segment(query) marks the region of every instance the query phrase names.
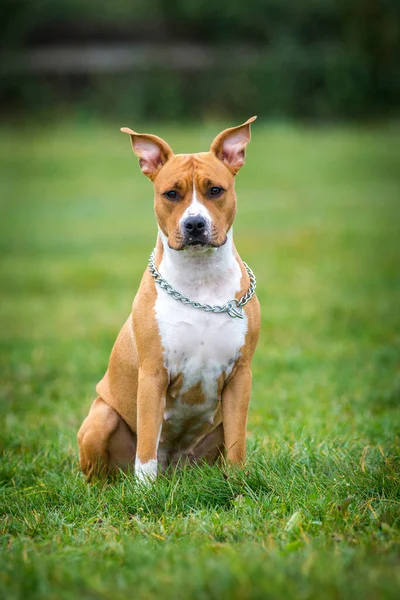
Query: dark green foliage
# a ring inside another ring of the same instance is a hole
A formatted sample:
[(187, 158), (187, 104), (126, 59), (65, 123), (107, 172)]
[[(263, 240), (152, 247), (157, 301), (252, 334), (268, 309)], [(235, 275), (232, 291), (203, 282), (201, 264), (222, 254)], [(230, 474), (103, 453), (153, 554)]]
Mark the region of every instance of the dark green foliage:
[[(3, 49), (15, 50), (49, 44), (124, 43), (156, 43), (161, 48), (182, 43), (200, 44), (213, 49), (213, 63), (206, 68), (192, 71), (174, 66), (157, 68), (146, 63), (140, 68), (114, 73), (56, 75), (14, 72), (5, 53), (1, 74), (2, 105), (9, 109), (39, 108), (48, 112), (61, 109), (123, 117), (176, 119), (231, 115), (243, 118), (258, 112), (262, 116), (326, 119), (380, 117), (398, 114), (400, 94), (399, 58), (400, 54), (400, 3), (396, 0), (305, 0), (301, 2), (290, 0), (250, 0), (246, 2), (190, 0), (148, 0), (95, 0), (36, 0), (6, 0), (0, 10), (1, 21), (6, 24), (2, 38)], [(238, 61), (231, 52), (242, 47), (251, 58)]]

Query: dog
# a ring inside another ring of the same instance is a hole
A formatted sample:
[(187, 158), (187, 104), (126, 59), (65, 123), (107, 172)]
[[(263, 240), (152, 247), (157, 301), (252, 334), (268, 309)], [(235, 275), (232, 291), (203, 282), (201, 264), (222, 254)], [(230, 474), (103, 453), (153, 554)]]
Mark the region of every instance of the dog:
[(134, 471), (138, 480), (148, 482), (170, 465), (206, 461), (211, 464), (222, 457), (230, 463), (241, 463), (245, 460), (247, 417), (252, 385), (251, 363), (258, 340), (260, 324), (260, 308), (255, 292), (255, 278), (250, 268), (241, 260), (234, 246), (232, 228), (236, 211), (235, 176), (244, 164), (245, 150), (250, 140), (250, 125), (257, 117), (252, 117), (242, 125), (224, 130), (215, 138), (208, 152), (189, 154), (175, 154), (164, 140), (154, 135), (137, 133), (129, 128), (120, 129), (130, 136), (133, 151), (139, 159), (140, 169), (154, 184), (154, 205), (158, 228), (157, 242), (133, 303), (132, 311), (119, 334), (112, 350), (107, 371), (96, 387), (97, 395), (78, 433), (81, 469), (88, 478), (124, 471)]

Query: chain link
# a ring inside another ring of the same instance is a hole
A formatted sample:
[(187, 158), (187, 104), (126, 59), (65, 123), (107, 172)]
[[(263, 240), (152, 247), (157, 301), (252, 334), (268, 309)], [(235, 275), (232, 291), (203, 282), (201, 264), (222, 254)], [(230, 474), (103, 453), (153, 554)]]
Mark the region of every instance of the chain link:
[(175, 299), (186, 305), (189, 305), (196, 309), (200, 309), (206, 312), (212, 312), (217, 314), (225, 312), (233, 318), (243, 318), (243, 306), (248, 303), (254, 294), (256, 289), (256, 277), (245, 261), (243, 263), (250, 279), (250, 285), (248, 290), (239, 300), (235, 298), (228, 301), (223, 305), (217, 305), (203, 304), (199, 302), (191, 300), (173, 288), (161, 275), (156, 269), (154, 260), (155, 256), (155, 248), (150, 255), (148, 264), (150, 272), (156, 284)]

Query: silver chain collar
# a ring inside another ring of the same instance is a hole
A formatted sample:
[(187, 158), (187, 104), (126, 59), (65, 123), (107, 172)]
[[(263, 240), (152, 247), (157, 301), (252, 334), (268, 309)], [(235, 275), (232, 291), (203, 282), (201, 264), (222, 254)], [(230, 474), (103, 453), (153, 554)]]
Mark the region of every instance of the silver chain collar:
[(155, 248), (150, 255), (148, 264), (150, 272), (155, 281), (162, 289), (176, 300), (197, 309), (201, 309), (206, 312), (212, 312), (217, 314), (226, 312), (231, 318), (244, 318), (243, 309), (242, 307), (247, 304), (254, 294), (256, 289), (256, 277), (248, 265), (243, 261), (246, 270), (249, 276), (250, 284), (248, 291), (239, 299), (234, 298), (228, 301), (223, 305), (215, 305), (203, 304), (199, 302), (191, 300), (173, 288), (161, 275), (157, 270), (155, 266)]

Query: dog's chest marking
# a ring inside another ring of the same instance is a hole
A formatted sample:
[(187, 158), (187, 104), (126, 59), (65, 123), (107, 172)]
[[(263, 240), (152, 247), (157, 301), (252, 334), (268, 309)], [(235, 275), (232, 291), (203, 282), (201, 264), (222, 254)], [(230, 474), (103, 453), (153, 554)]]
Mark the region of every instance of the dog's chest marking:
[[(168, 429), (176, 435), (182, 434), (186, 438), (195, 437), (197, 431), (207, 423), (211, 425), (218, 408), (223, 383), (230, 374), (243, 346), (247, 329), (247, 318), (235, 319), (224, 313), (218, 314), (208, 313), (180, 303), (157, 287), (157, 297), (155, 305), (155, 312), (164, 353), (164, 364), (168, 371), (171, 384), (169, 394), (172, 404), (166, 407), (164, 418), (168, 423)], [(188, 267), (179, 257), (180, 263), (171, 267), (167, 251), (159, 267), (161, 274), (178, 290), (195, 300), (212, 304), (222, 304), (233, 297), (240, 288), (241, 278), (241, 270), (231, 250), (226, 248), (225, 264), (221, 265), (221, 276), (208, 279), (208, 273), (201, 270), (201, 258), (188, 275)]]

